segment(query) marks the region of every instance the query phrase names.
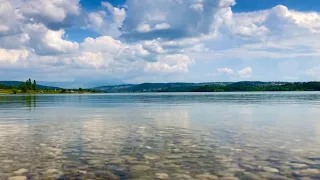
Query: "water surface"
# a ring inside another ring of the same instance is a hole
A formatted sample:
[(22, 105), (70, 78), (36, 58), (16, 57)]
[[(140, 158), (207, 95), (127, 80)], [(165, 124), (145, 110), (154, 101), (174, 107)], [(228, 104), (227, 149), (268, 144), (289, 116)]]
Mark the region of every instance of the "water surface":
[(289, 93), (191, 93), (131, 94), (64, 95), (0, 95), (0, 179), (16, 178), (41, 179), (186, 179), (320, 179), (320, 92), (291, 92)]

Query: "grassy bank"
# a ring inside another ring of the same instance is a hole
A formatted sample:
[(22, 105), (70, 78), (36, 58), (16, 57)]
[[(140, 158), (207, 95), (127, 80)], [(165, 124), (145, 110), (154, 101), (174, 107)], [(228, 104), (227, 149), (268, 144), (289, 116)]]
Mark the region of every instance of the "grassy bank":
[(13, 91), (9, 89), (0, 89), (0, 94), (13, 94)]

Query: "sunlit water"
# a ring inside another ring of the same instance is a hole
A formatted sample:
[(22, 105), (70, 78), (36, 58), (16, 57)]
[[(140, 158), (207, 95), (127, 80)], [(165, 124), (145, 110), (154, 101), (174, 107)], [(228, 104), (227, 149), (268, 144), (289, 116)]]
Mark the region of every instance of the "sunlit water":
[(9, 179), (15, 180), (28, 179), (231, 179), (320, 179), (320, 93), (302, 93), (216, 93), (190, 94), (186, 93), (166, 94), (109, 94), (87, 95), (0, 95), (0, 179)]

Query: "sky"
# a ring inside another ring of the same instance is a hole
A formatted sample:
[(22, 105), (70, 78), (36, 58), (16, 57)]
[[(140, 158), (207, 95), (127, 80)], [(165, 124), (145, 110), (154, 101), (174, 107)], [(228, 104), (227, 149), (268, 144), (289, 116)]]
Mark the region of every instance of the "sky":
[(0, 80), (25, 80), (30, 77), (41, 82), (60, 82), (78, 85), (82, 87), (129, 83), (160, 82), (206, 82), (231, 81), (320, 81), (320, 1), (316, 0), (175, 0), (111, 0), (107, 1), (89, 0), (0, 0)]

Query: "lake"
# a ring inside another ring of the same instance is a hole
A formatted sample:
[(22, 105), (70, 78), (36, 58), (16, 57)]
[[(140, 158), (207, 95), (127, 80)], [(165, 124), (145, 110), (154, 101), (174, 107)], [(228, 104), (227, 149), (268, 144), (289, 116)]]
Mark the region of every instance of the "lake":
[(244, 179), (320, 179), (320, 92), (287, 92), (264, 93), (258, 93), (171, 93), (121, 94), (57, 95), (0, 95), (0, 179), (20, 180), (25, 179), (203, 179), (223, 179), (227, 180)]

